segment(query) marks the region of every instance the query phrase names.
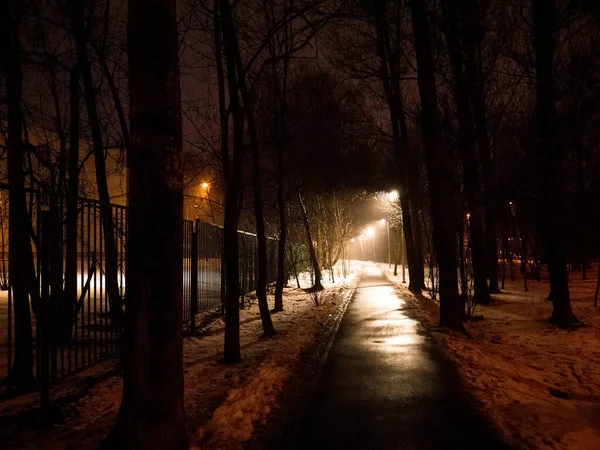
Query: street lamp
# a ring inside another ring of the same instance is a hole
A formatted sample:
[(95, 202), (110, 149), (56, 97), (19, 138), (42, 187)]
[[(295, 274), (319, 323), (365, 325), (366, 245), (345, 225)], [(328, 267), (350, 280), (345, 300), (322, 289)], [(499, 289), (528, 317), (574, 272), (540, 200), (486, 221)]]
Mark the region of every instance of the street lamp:
[(373, 258), (373, 262), (375, 262), (375, 246), (374, 242), (375, 230), (372, 226), (369, 226), (365, 231), (365, 233), (366, 237), (370, 237), (372, 241)]
[(386, 194), (387, 200), (390, 202), (394, 202), (398, 200), (399, 196), (399, 195), (398, 191), (394, 190)]
[(387, 232), (388, 255), (388, 269), (391, 269), (391, 255), (390, 236), (390, 232), (389, 221), (388, 221), (384, 218), (383, 217), (380, 221), (381, 223), (385, 223), (386, 224)]

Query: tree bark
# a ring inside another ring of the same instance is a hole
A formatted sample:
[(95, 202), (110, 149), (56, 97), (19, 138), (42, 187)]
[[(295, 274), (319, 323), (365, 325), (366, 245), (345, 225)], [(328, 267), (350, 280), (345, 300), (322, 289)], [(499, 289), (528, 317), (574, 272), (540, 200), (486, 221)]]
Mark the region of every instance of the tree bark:
[(14, 305), (15, 337), (15, 358), (9, 374), (10, 381), (20, 387), (26, 387), (33, 382), (33, 343), (29, 296), (30, 288), (34, 289), (37, 283), (30, 287), (29, 282), (35, 274), (30, 238), (31, 219), (27, 211), (25, 184), (22, 132), (22, 75), (20, 45), (20, 0), (8, 0), (3, 2), (0, 11), (2, 39), (5, 44), (2, 56), (4, 65), (7, 100), (7, 170), (10, 187), (9, 192), (9, 277)]
[(416, 52), (418, 84), (421, 102), (421, 124), (422, 138), (424, 143), (429, 184), (434, 243), (439, 267), (440, 325), (463, 331), (464, 327), (462, 321), (464, 309), (458, 294), (457, 262), (456, 257), (456, 232), (453, 218), (455, 198), (453, 190), (454, 172), (454, 162), (451, 154), (442, 148), (437, 108), (437, 96), (434, 64), (431, 45), (427, 5), (425, 0), (410, 0), (411, 18)]
[(128, 156), (129, 178), (129, 205), (127, 247), (127, 297), (123, 396), (110, 448), (157, 449), (187, 449), (183, 395), (182, 345), (182, 321), (183, 183), (182, 143), (176, 7), (172, 0), (128, 0), (128, 31), (131, 146)]
[(564, 216), (560, 211), (562, 204), (560, 181), (561, 177), (561, 151), (559, 147), (557, 131), (558, 121), (555, 93), (554, 68), (553, 60), (555, 48), (556, 12), (555, 0), (532, 0), (533, 41), (536, 60), (536, 92), (538, 128), (538, 153), (540, 172), (541, 199), (539, 213), (540, 223), (550, 277), (550, 299), (553, 305), (552, 322), (559, 326), (569, 327), (578, 321), (572, 311), (570, 300), (564, 243), (564, 236), (562, 223)]
[(241, 206), (244, 120), (244, 112), (239, 100), (238, 81), (236, 71), (236, 57), (234, 45), (236, 38), (232, 14), (228, 0), (219, 0), (219, 26), (223, 40), (223, 54), (227, 68), (227, 85), (229, 97), (229, 108), (232, 118), (232, 135), (233, 139), (231, 165), (229, 165), (228, 148), (222, 147), (223, 159), (228, 161), (227, 168), (223, 171), (228, 175), (225, 180), (224, 243), (224, 253), (226, 276), (225, 320), (224, 353), (224, 362), (230, 364), (240, 362), (239, 309), (240, 282), (239, 277), (239, 248), (237, 228)]

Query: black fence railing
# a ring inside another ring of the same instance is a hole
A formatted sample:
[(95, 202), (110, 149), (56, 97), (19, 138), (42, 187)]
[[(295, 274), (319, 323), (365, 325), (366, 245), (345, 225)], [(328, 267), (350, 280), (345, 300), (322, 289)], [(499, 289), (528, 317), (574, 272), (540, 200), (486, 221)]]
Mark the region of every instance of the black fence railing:
[[(225, 263), (223, 256), (223, 229), (218, 226), (198, 221), (184, 221), (183, 294), (183, 317), (184, 323), (191, 322), (195, 315), (204, 311), (221, 307), (224, 299), (225, 285), (224, 273)], [(257, 237), (251, 233), (238, 231), (240, 285), (241, 295), (245, 295), (255, 289), (258, 268)], [(268, 239), (267, 252), (267, 282), (274, 282), (276, 278), (277, 250), (277, 241), (273, 239)]]
[[(122, 323), (118, 323), (121, 310), (126, 304), (126, 255), (127, 207), (113, 204), (111, 229), (114, 245), (114, 260), (107, 261), (105, 228), (103, 227), (100, 203), (94, 199), (79, 198), (77, 204), (76, 242), (67, 243), (66, 209), (62, 202), (54, 202), (54, 210), (44, 207), (40, 193), (33, 190), (28, 196), (29, 215), (32, 221), (31, 242), (34, 260), (40, 299), (35, 301), (27, 299), (31, 306), (30, 319), (32, 325), (34, 376), (50, 383), (107, 359), (119, 356), (121, 349)], [(223, 231), (221, 227), (201, 222), (183, 220), (183, 275), (182, 284), (183, 322), (195, 324), (195, 315), (201, 312), (221, 307), (225, 288), (223, 250)], [(8, 271), (10, 252), (8, 245), (8, 191), (0, 189), (0, 290), (0, 319), (0, 347), (5, 357), (0, 359), (0, 381), (8, 375), (16, 357), (15, 350), (20, 337), (15, 332), (15, 301)], [(255, 289), (257, 262), (257, 239), (255, 235), (239, 231), (241, 295), (245, 294)], [(67, 247), (71, 246), (70, 261), (73, 261), (73, 244), (76, 250), (76, 295), (67, 295)], [(268, 240), (268, 280), (273, 281), (276, 275), (276, 240)], [(109, 283), (115, 279), (115, 265), (117, 299), (109, 297)]]
[[(102, 361), (120, 355), (121, 328), (113, 320), (115, 316), (111, 311), (111, 304), (122, 305), (125, 294), (125, 268), (126, 207), (111, 204), (114, 257), (113, 266), (116, 270), (117, 299), (110, 301), (107, 288), (107, 276), (106, 237), (102, 223), (99, 201), (79, 197), (77, 204), (76, 240), (67, 244), (66, 216), (61, 211), (44, 211), (39, 194), (35, 194), (36, 202), (30, 204), (32, 212), (31, 216), (36, 218), (31, 240), (33, 255), (36, 262), (36, 286), (28, 288), (40, 291), (40, 299), (24, 299), (32, 305), (29, 314), (32, 327), (34, 371), (36, 379), (43, 378), (44, 363), (48, 362), (49, 380), (55, 381)], [(0, 364), (0, 378), (7, 376), (17, 356), (15, 350), (21, 336), (15, 333), (16, 309), (15, 302), (23, 299), (15, 299), (8, 271), (2, 275), (6, 282), (6, 290), (0, 291), (0, 336), (5, 335), (0, 344), (5, 348), (4, 364)], [(71, 260), (75, 266), (75, 278), (71, 280), (74, 290), (69, 291), (66, 278), (68, 246), (75, 250), (75, 259), (71, 253)], [(1, 223), (1, 241), (8, 242), (8, 221)], [(10, 256), (10, 248), (2, 248), (2, 258), (7, 260), (6, 267)], [(43, 347), (47, 347), (47, 356), (42, 354)]]

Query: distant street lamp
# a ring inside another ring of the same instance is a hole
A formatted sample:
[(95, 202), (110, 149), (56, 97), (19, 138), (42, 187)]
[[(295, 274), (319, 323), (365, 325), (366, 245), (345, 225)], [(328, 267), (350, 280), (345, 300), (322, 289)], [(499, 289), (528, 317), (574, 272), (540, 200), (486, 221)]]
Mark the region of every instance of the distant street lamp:
[(394, 190), (386, 194), (387, 200), (390, 202), (394, 202), (398, 200), (399, 196), (399, 195), (398, 191)]
[(365, 231), (365, 233), (366, 237), (370, 237), (372, 241), (373, 258), (373, 262), (377, 261), (376, 260), (375, 255), (375, 246), (374, 242), (375, 230), (372, 226), (369, 226)]
[(365, 257), (364, 254), (363, 237), (362, 233), (359, 237), (359, 241), (361, 250), (361, 257), (363, 261)]

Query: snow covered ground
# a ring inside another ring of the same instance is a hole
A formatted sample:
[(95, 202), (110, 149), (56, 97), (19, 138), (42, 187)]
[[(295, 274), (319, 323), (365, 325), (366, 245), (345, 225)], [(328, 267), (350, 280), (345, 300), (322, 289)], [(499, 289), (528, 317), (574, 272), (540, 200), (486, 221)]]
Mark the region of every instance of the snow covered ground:
[[(277, 407), (278, 398), (295, 372), (298, 361), (304, 353), (318, 350), (322, 345), (321, 340), (327, 339), (355, 287), (362, 269), (362, 262), (351, 262), (349, 277), (342, 278), (340, 267), (336, 268), (336, 283), (331, 282), (328, 272), (323, 274), (325, 288), (320, 299), (320, 306), (316, 307), (310, 295), (302, 289), (289, 288), (284, 291), (284, 311), (272, 315), (277, 334), (273, 338), (261, 339), (262, 330), (256, 301), (252, 295), (246, 297), (246, 308), (240, 311), (242, 362), (232, 366), (223, 365), (218, 362), (222, 354), (224, 323), (217, 313), (206, 313), (198, 316), (199, 330), (197, 336), (184, 339), (184, 354), (185, 403), (188, 435), (193, 448), (238, 448), (244, 443), (256, 438), (256, 429), (264, 431), (272, 410)], [(52, 389), (51, 396), (60, 413), (55, 425), (40, 428), (30, 426), (35, 420), (38, 394), (30, 394), (0, 403), (0, 440), (3, 448), (50, 448), (54, 449), (79, 448), (96, 448), (114, 422), (121, 398), (121, 379), (115, 363), (104, 363), (66, 380)], [(300, 279), (302, 288), (310, 287), (310, 276), (304, 275)], [(295, 286), (295, 280), (290, 280), (290, 286)]]
[(574, 313), (583, 323), (583, 327), (573, 330), (561, 330), (548, 323), (552, 308), (546, 300), (549, 290), (547, 274), (543, 274), (543, 281), (528, 280), (529, 292), (524, 292), (522, 278), (508, 279), (502, 294), (493, 295), (493, 305), (479, 307), (476, 313), (484, 316), (484, 320), (465, 323), (471, 339), (457, 333), (438, 332), (438, 306), (426, 295), (415, 297), (384, 264), (379, 267), (395, 282), (400, 292), (414, 307), (414, 312), (431, 330), (450, 360), (455, 363), (466, 387), (474, 396), (480, 408), (509, 444), (516, 448), (531, 449), (600, 449), (600, 309), (593, 306), (593, 298), (598, 268), (588, 271), (588, 280), (581, 280), (580, 271), (570, 274), (570, 289)]

